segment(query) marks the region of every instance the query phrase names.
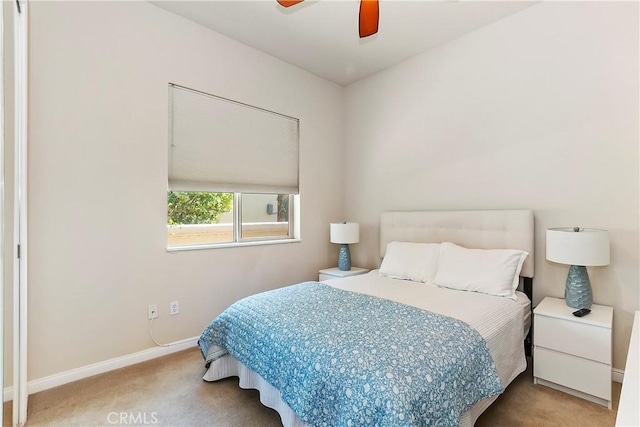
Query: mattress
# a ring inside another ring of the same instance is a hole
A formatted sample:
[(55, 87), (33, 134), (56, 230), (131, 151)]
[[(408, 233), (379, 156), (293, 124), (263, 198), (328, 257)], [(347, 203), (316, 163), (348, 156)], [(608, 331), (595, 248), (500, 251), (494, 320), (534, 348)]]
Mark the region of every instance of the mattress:
[[(518, 292), (516, 301), (510, 299), (469, 292), (451, 290), (421, 283), (395, 279), (382, 276), (375, 270), (368, 274), (324, 281), (328, 285), (338, 288), (388, 299), (458, 319), (472, 326), (485, 340), (495, 363), (501, 383), (506, 387), (517, 375), (525, 370), (526, 364), (523, 347), (523, 342), (530, 326), (530, 302), (525, 294)], [(260, 390), (260, 399), (263, 404), (278, 411), (285, 426), (299, 427), (305, 425), (280, 398), (279, 392), (257, 374), (229, 354), (211, 363), (203, 378), (207, 381), (213, 381), (232, 376), (239, 376), (241, 388), (252, 388)], [(480, 415), (498, 396), (494, 396), (479, 402), (460, 418), (460, 426), (472, 426)]]

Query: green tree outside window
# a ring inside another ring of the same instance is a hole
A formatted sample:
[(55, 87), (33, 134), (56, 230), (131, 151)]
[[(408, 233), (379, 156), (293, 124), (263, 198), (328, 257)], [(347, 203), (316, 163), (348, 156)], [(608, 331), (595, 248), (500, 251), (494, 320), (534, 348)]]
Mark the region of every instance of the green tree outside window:
[(191, 224), (213, 224), (218, 223), (221, 214), (231, 211), (233, 204), (233, 193), (188, 192), (177, 192), (169, 191), (167, 196), (168, 208), (168, 225)]

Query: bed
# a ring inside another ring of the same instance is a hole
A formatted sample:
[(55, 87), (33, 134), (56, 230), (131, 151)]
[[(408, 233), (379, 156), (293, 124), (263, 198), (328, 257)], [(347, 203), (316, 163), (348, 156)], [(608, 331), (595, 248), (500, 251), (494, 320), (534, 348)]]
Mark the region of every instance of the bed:
[[(472, 426), (482, 413), (526, 366), (525, 353), (530, 327), (534, 248), (534, 222), (532, 212), (527, 210), (500, 211), (447, 211), (385, 212), (380, 217), (380, 269), (360, 276), (294, 285), (239, 301), (218, 317), (205, 329), (199, 342), (207, 367), (203, 380), (214, 381), (232, 376), (240, 377), (240, 387), (258, 389), (262, 404), (278, 411), (284, 426), (327, 425), (451, 425)], [(509, 265), (509, 272), (515, 278), (502, 273), (495, 277), (493, 265)], [(469, 271), (468, 265), (476, 265), (475, 271)], [(498, 290), (492, 282), (502, 282)]]

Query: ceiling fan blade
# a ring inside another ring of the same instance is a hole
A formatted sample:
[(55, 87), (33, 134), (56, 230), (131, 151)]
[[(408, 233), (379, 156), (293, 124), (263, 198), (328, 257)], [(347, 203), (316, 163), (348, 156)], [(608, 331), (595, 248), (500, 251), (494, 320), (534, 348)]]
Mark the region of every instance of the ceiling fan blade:
[(360, 38), (368, 37), (378, 32), (379, 12), (379, 7), (378, 0), (361, 0), (360, 4), (359, 21), (359, 34)]
[(304, 0), (277, 0), (278, 3), (282, 6), (286, 8), (297, 4), (303, 1)]

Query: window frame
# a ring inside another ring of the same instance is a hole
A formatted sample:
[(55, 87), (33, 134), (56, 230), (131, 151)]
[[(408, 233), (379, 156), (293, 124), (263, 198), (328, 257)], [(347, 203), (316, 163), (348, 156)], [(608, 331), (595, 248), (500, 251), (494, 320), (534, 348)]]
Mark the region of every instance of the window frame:
[[(292, 243), (298, 243), (302, 241), (300, 237), (299, 218), (299, 194), (289, 194), (288, 203), (288, 233), (287, 237), (272, 236), (264, 238), (260, 237), (254, 237), (242, 238), (242, 196), (249, 194), (277, 194), (275, 193), (250, 193), (233, 192), (233, 219), (232, 230), (233, 241), (228, 242), (197, 244), (191, 244), (174, 246), (170, 246), (167, 239), (167, 252), (176, 252), (196, 250), (227, 248), (233, 247), (256, 246), (270, 245)], [(166, 223), (168, 240), (169, 223), (167, 219)]]

